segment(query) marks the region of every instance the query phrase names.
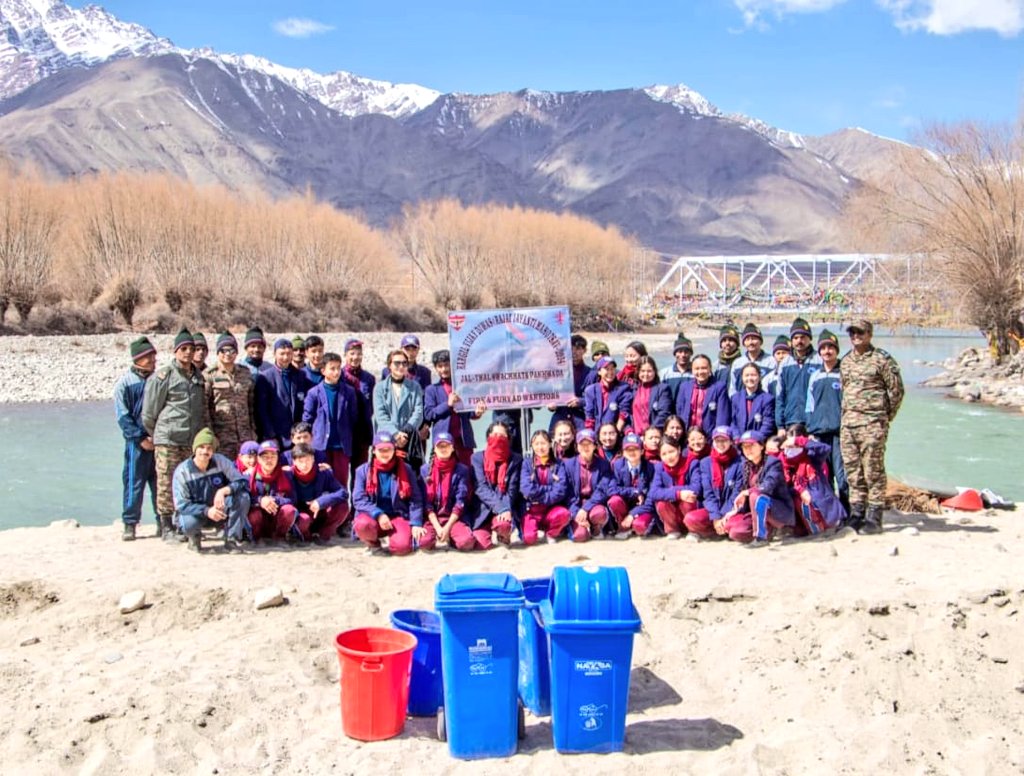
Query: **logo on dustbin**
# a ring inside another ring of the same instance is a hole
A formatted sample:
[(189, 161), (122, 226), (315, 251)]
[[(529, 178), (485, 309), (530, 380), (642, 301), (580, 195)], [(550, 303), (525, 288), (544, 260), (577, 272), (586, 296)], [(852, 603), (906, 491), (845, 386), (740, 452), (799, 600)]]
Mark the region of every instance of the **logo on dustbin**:
[(489, 675), (493, 673), (493, 647), (489, 645), (486, 639), (477, 639), (476, 644), (468, 648), (469, 666), (470, 674), (476, 676)]
[(608, 660), (590, 659), (578, 659), (574, 661), (574, 668), (576, 672), (583, 673), (588, 676), (598, 676), (603, 675), (606, 671), (611, 671), (613, 666), (612, 661)]
[(579, 707), (579, 714), (582, 729), (589, 732), (598, 730), (603, 726), (603, 718), (608, 705), (602, 704), (587, 704)]

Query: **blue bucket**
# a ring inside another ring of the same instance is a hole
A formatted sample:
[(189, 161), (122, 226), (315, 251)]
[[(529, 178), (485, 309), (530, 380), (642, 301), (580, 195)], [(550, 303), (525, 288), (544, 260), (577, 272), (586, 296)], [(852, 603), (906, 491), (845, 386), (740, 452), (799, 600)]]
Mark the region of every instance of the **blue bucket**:
[(390, 615), (390, 622), (394, 628), (415, 635), (417, 639), (417, 645), (413, 654), (409, 697), (407, 709), (411, 716), (433, 716), (443, 704), (443, 688), (440, 625), (440, 618), (435, 612), (420, 610), (397, 610)]
[(548, 599), (551, 585), (551, 578), (521, 579), (526, 600), (524, 608), (519, 611), (519, 659), (518, 692), (524, 706), (535, 716), (549, 716), (551, 711), (550, 667), (548, 637), (540, 620), (539, 607), (541, 602)]

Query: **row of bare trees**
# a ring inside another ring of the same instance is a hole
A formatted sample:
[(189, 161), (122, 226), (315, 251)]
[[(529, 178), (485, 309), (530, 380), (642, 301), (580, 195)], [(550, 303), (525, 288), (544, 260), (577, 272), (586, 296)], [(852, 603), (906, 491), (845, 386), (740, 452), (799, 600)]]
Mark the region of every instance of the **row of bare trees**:
[(961, 307), (963, 317), (979, 328), (989, 339), (999, 358), (1016, 349), (1013, 334), (1020, 336), (1024, 301), (1024, 117), (1015, 125), (990, 125), (968, 122), (951, 125), (933, 125), (918, 138), (918, 145), (902, 147), (895, 155), (888, 174), (864, 187), (849, 205), (850, 222), (868, 247), (893, 252), (921, 254), (931, 257), (934, 268)]
[(474, 207), (448, 200), (409, 206), (389, 231), (378, 230), (307, 195), (277, 201), (258, 193), (235, 193), (221, 187), (200, 187), (166, 174), (104, 174), (62, 182), (46, 181), (33, 173), (0, 169), (0, 316), (13, 304), (24, 320), (39, 300), (72, 300), (81, 305), (101, 305), (117, 311), (130, 326), (139, 305), (161, 299), (174, 311), (202, 309), (204, 302), (220, 298), (260, 298), (298, 307), (326, 305), (330, 300), (344, 300), (370, 289), (409, 286), (426, 291), (400, 303), (428, 303), (440, 308), (567, 303), (612, 310), (622, 302), (634, 244), (615, 231), (572, 216), (490, 205)]

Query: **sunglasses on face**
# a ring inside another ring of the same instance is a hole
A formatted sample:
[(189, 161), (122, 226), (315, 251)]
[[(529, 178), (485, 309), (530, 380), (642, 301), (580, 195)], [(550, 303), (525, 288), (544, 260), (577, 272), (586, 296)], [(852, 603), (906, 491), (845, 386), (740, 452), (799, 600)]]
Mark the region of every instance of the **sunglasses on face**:
[(865, 330), (857, 328), (851, 328), (848, 332), (851, 337), (856, 336), (862, 336), (866, 334)]
[(222, 354), (229, 355), (237, 355), (237, 349), (232, 347), (223, 347), (218, 352)]
[(392, 360), (392, 366), (407, 367), (409, 362), (405, 360)]

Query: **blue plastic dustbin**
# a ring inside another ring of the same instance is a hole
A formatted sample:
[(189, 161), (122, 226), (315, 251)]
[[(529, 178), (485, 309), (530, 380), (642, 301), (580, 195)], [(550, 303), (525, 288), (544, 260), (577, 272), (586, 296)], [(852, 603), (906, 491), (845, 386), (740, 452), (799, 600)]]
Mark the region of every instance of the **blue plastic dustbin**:
[(551, 577), (521, 580), (525, 598), (525, 607), (518, 612), (519, 658), (518, 690), (523, 706), (536, 716), (546, 716), (551, 714), (550, 687), (550, 664), (548, 652), (548, 638), (540, 621), (539, 608), (540, 602), (548, 598), (551, 585)]
[(552, 727), (555, 748), (559, 753), (597, 753), (621, 751), (624, 743), (633, 639), (642, 624), (632, 602), (628, 573), (622, 567), (555, 567), (550, 598), (541, 602), (538, 609), (550, 643)]
[(434, 716), (443, 703), (442, 663), (441, 658), (440, 618), (435, 612), (420, 610), (398, 610), (390, 614), (391, 627), (416, 635), (417, 645), (412, 658), (410, 689), (407, 710), (411, 716)]
[(511, 574), (457, 574), (443, 576), (435, 587), (435, 607), (441, 618), (441, 644), (444, 685), (444, 707), (439, 713), (438, 733), (448, 739), (450, 755), (465, 759), (509, 756), (516, 751), (522, 727), (522, 714), (517, 695), (518, 661), (518, 612), (525, 605), (522, 584)]

